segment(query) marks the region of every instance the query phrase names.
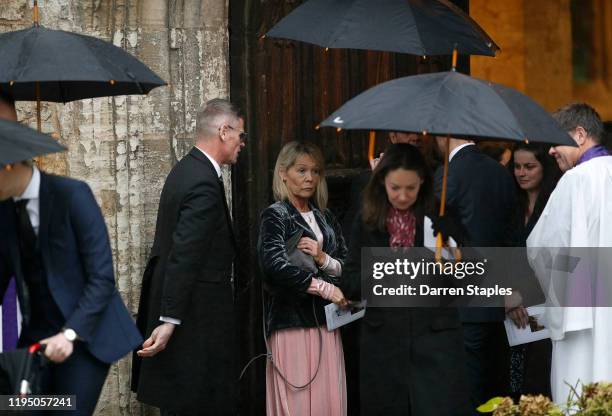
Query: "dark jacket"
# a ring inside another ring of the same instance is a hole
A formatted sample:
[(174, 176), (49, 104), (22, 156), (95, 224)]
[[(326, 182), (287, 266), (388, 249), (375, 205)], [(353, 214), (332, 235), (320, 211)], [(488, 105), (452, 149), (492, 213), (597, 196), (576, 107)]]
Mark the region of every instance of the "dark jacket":
[(142, 402), (179, 413), (205, 415), (235, 415), (237, 378), (235, 362), (237, 358), (233, 298), (231, 279), (233, 259), (236, 251), (231, 223), (222, 183), (218, 178), (212, 163), (198, 149), (194, 148), (174, 166), (167, 178), (160, 199), (155, 238), (150, 259), (144, 274), (139, 308), (138, 323), (147, 338), (160, 323), (160, 316), (181, 319), (181, 324), (176, 327), (165, 349), (153, 357), (142, 359), (134, 355), (132, 388)]
[[(457, 308), (367, 308), (365, 316), (359, 323), (361, 327), (360, 352), (361, 416), (383, 415), (460, 416), (470, 414), (467, 405), (468, 390), (465, 375), (464, 351), (461, 325)], [(353, 300), (360, 299), (361, 263), (362, 247), (389, 247), (389, 233), (376, 230), (369, 230), (358, 215), (353, 225), (348, 258), (345, 266), (341, 288), (347, 297)], [(423, 246), (423, 217), (417, 219), (417, 227), (415, 235), (415, 246)]]
[[(320, 271), (316, 276), (291, 264), (287, 257), (286, 242), (298, 232), (303, 232), (303, 237), (316, 238), (314, 234), (298, 210), (287, 200), (272, 204), (262, 212), (258, 249), (259, 259), (267, 295), (266, 310), (266, 327), (268, 337), (271, 332), (285, 328), (300, 327), (314, 327), (325, 323), (324, 306), (330, 302), (318, 297), (306, 293), (314, 276), (337, 285), (340, 281)], [(322, 211), (311, 205), (312, 210), (323, 235), (323, 251), (343, 265), (347, 250), (339, 224), (329, 209)]]
[[(112, 363), (130, 352), (142, 343), (142, 339), (116, 288), (111, 250), (107, 231), (101, 211), (87, 183), (67, 178), (41, 173), (40, 194), (40, 221), (38, 239), (42, 261), (42, 267), (52, 299), (59, 309), (64, 319), (63, 326), (75, 330), (89, 352), (104, 363)], [(33, 302), (41, 302), (41, 299), (31, 299), (24, 281), (16, 228), (17, 218), (13, 199), (0, 202), (0, 301), (4, 295), (11, 275), (16, 275), (17, 288), (23, 319), (23, 329), (27, 329), (30, 317), (29, 306)]]
[[(454, 214), (453, 216), (461, 222), (467, 234), (466, 238), (468, 246), (477, 247), (503, 247), (511, 245), (515, 235), (513, 219), (516, 211), (516, 197), (513, 179), (507, 170), (498, 162), (482, 153), (475, 145), (469, 145), (459, 150), (450, 161), (448, 171), (446, 202), (448, 207)], [(467, 322), (488, 322), (503, 321), (505, 316), (503, 308), (466, 308), (461, 311), (462, 321)], [(435, 175), (435, 189), (437, 197), (441, 195), (443, 169), (439, 168)]]

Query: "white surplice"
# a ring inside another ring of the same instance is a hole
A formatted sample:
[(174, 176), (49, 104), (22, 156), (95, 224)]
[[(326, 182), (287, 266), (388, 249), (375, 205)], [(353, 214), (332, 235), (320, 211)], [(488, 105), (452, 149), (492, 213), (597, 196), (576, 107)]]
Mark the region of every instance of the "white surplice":
[[(612, 247), (612, 156), (602, 156), (587, 161), (564, 173), (527, 241), (529, 261), (541, 282), (558, 276), (560, 272), (551, 270), (550, 262), (545, 266), (542, 253), (548, 252), (554, 259), (557, 248), (582, 248), (570, 250), (585, 252), (584, 248), (601, 247)], [(545, 323), (551, 331), (553, 346), (551, 382), (553, 398), (556, 403), (564, 403), (570, 392), (568, 384), (575, 386), (579, 380), (584, 383), (606, 380), (612, 380), (612, 307), (550, 307), (546, 310)], [(578, 275), (585, 269), (583, 261), (571, 274)], [(549, 292), (548, 304), (555, 304), (555, 296)], [(605, 275), (604, 280), (609, 282), (612, 276)], [(587, 253), (597, 253), (592, 248)], [(606, 266), (599, 270), (611, 269)]]

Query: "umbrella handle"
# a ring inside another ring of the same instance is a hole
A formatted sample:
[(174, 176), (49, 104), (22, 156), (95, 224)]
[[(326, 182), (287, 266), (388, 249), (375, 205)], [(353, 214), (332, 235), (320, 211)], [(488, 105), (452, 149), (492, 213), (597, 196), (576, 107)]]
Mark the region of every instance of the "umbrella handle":
[(374, 131), (370, 131), (369, 136), (368, 156), (368, 160), (371, 161), (376, 157), (374, 157), (376, 138), (376, 132)]

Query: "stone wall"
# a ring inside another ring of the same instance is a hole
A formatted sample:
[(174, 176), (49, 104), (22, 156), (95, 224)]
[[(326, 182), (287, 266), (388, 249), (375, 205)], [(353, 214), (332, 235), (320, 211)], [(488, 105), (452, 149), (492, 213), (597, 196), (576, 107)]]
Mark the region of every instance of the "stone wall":
[(513, 87), (533, 98), (550, 112), (570, 102), (583, 100), (594, 106), (603, 118), (612, 120), (612, 47), (612, 27), (609, 23), (612, 16), (612, 2), (605, 0), (581, 0), (580, 5), (592, 7), (593, 12), (592, 21), (585, 22), (593, 29), (593, 53), (590, 64), (594, 66), (594, 79), (586, 83), (575, 82), (573, 75), (572, 50), (573, 46), (571, 4), (570, 0), (549, 0), (545, 1), (517, 0), (494, 1), (486, 0), (470, 0), (470, 14), (500, 46), (503, 51), (495, 58), (471, 57), (471, 75)]
[[(142, 271), (153, 239), (158, 200), (165, 177), (173, 164), (184, 155), (193, 143), (197, 108), (209, 98), (229, 96), (228, 0), (39, 0), (41, 24), (49, 28), (67, 30), (94, 36), (122, 46), (149, 66), (170, 85), (155, 90), (147, 96), (128, 96), (84, 100), (64, 105), (45, 103), (42, 110), (43, 132), (55, 134), (69, 149), (67, 153), (43, 159), (44, 170), (83, 179), (91, 186), (102, 209), (107, 223), (114, 255), (117, 286), (129, 309), (135, 313), (138, 304)], [(112, 366), (96, 414), (105, 415), (147, 414), (150, 410), (142, 409), (129, 390), (130, 362), (127, 358)], [(0, 0), (0, 32), (21, 29), (30, 26), (32, 19), (32, 0)], [(18, 103), (19, 118), (36, 127), (35, 106), (30, 103)]]

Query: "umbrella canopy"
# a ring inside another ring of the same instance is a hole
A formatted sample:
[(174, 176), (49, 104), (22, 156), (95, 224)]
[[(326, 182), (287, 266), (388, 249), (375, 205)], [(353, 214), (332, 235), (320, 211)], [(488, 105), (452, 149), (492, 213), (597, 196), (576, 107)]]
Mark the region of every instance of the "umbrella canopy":
[(450, 71), (405, 77), (383, 83), (368, 90), (350, 100), (320, 124), (345, 129), (389, 130), (478, 139), (498, 139), (547, 143), (559, 145), (577, 146), (572, 138), (563, 130), (545, 110), (529, 97), (511, 88), (465, 75), (454, 71)]
[(34, 130), (14, 122), (0, 119), (0, 167), (9, 164), (31, 159), (35, 157), (66, 150), (66, 148), (59, 144), (48, 135), (39, 133)]
[(386, 51), (422, 55), (438, 55), (449, 54), (456, 48), (459, 54), (468, 54), (494, 56), (499, 48), (477, 23), (457, 7), (446, 0), (311, 0), (301, 5), (284, 18), (268, 32), (266, 36), (301, 41), (329, 48), (347, 48)]
[(35, 25), (28, 29), (0, 34), (0, 91), (8, 91), (15, 100), (33, 101), (39, 99), (45, 101), (66, 102), (88, 98), (133, 94), (147, 94), (151, 89), (167, 84), (138, 59), (124, 50), (109, 43), (93, 37), (59, 30), (53, 30)]

